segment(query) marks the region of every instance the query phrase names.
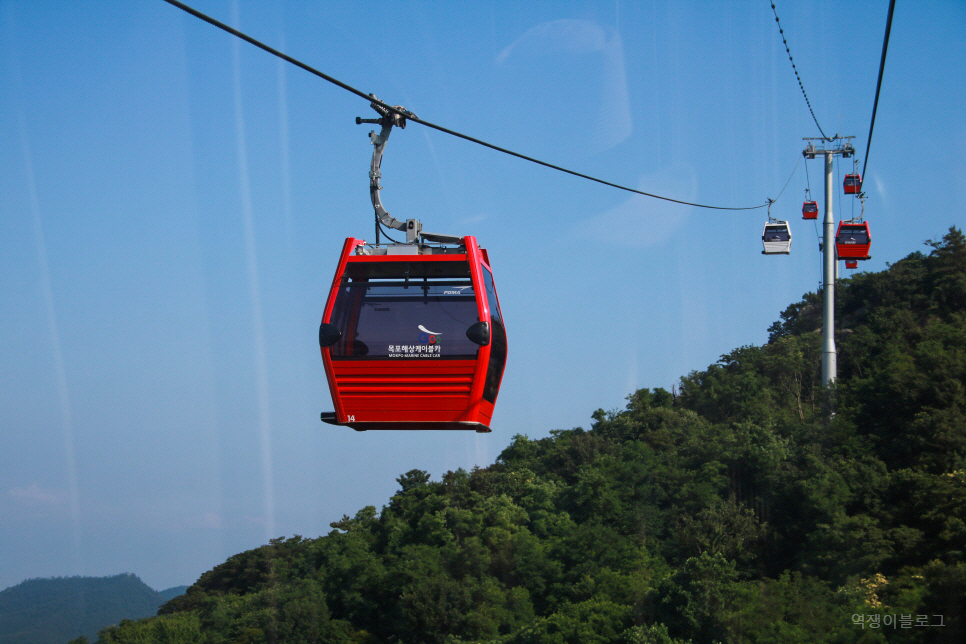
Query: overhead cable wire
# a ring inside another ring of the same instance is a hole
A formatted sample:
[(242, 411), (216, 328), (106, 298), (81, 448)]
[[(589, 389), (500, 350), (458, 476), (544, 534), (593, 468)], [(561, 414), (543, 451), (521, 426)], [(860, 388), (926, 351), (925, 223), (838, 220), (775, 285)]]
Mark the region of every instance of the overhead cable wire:
[(775, 20), (778, 25), (779, 31), (795, 75), (806, 103), (813, 119), (817, 127), (823, 138), (827, 141), (832, 141), (833, 139), (828, 137), (823, 130), (818, 122), (798, 72), (792, 56), (782, 27), (780, 22), (774, 2), (771, 2), (771, 7), (775, 16)]
[(808, 173), (808, 169), (807, 171), (808, 166), (807, 161), (805, 165), (806, 174), (807, 186), (807, 190), (806, 188), (809, 197), (811, 196), (810, 193), (810, 179)]
[(768, 203), (753, 206), (735, 207), (717, 206), (684, 201), (638, 190), (571, 170), (512, 151), (419, 118), (411, 112), (388, 104), (308, 65), (253, 38), (242, 32), (231, 27), (176, 0), (163, 0), (166, 2), (208, 23), (306, 71), (389, 111), (430, 128), (509, 155), (552, 169), (608, 186), (636, 194), (679, 204), (708, 209), (735, 211), (752, 210), (766, 207)]
[[(843, 185), (841, 175), (840, 160), (840, 156), (835, 156), (836, 185)], [(845, 199), (838, 199), (837, 202), (839, 213), (838, 217), (841, 221), (842, 217), (842, 203)]]
[[(787, 187), (791, 180), (797, 170), (799, 164), (800, 164), (803, 157), (799, 157), (793, 170), (785, 184), (780, 192), (776, 198), (772, 201), (776, 202), (781, 196)], [(807, 163), (806, 165), (806, 171), (807, 169)]]
[(861, 176), (866, 178), (866, 171), (873, 130), (875, 121), (877, 106), (879, 98), (891, 29), (891, 26), (894, 12), (895, 0), (890, 1), (881, 57), (874, 103), (866, 148), (865, 159)]

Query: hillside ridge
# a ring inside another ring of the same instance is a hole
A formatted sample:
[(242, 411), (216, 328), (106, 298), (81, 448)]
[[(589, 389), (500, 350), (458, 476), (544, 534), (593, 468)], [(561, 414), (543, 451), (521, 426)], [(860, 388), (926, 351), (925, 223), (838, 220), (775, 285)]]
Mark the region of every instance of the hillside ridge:
[(629, 395), (625, 409), (594, 412), (590, 429), (555, 430), (540, 440), (517, 435), (491, 466), (447, 472), (438, 481), (414, 469), (397, 478), (400, 488), (380, 511), (370, 506), (331, 524), (332, 532), (313, 540), (297, 535), (230, 557), (162, 607), (157, 617), (104, 629), (101, 643), (192, 642), (492, 643), (709, 644), (716, 642), (886, 642), (879, 626), (892, 623), (889, 642), (962, 642), (966, 634), (966, 237), (953, 227), (948, 234), (878, 273), (859, 273), (838, 283), (839, 380), (831, 387), (819, 382), (821, 295), (810, 293), (781, 313), (766, 345), (735, 348), (706, 369), (683, 376), (677, 390), (642, 389)]

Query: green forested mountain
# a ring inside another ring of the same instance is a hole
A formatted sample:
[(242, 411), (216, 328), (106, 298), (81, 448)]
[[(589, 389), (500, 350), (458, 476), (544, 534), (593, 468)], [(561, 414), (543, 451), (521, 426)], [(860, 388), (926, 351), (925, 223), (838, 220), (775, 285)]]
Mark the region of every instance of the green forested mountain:
[[(438, 482), (416, 469), (399, 477), (400, 489), (381, 510), (369, 506), (333, 524), (330, 534), (316, 539), (286, 538), (235, 556), (205, 574), (184, 595), (169, 601), (155, 618), (102, 630), (103, 643), (153, 642), (530, 643), (673, 643), (966, 642), (966, 237), (953, 228), (926, 253), (914, 253), (881, 273), (863, 273), (841, 281), (837, 290), (839, 379), (833, 388), (820, 386), (821, 295), (809, 294), (782, 313), (765, 346), (736, 348), (707, 369), (687, 375), (673, 391), (643, 389), (630, 395), (625, 410), (595, 411), (590, 429), (558, 430), (540, 441), (517, 436), (491, 467), (445, 473)], [(822, 409), (835, 409), (828, 423)]]
[(0, 644), (63, 644), (69, 639), (84, 636), (94, 639), (100, 629), (125, 619), (135, 619), (154, 615), (162, 603), (181, 593), (184, 589), (171, 589), (159, 593), (149, 587), (133, 574), (123, 574), (110, 577), (78, 577), (28, 580), (0, 592)]

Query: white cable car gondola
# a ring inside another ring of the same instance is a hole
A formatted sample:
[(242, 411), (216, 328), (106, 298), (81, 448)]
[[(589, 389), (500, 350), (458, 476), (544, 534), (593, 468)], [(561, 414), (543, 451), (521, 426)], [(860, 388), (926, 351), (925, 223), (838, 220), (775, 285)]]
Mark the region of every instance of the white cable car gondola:
[(765, 222), (765, 228), (761, 233), (761, 243), (764, 248), (761, 252), (762, 255), (789, 255), (792, 251), (792, 229), (788, 227), (788, 222), (777, 219), (771, 216), (771, 205), (776, 201), (773, 199), (768, 199), (768, 221)]
[(786, 221), (778, 220), (769, 220), (765, 224), (762, 236), (763, 248), (762, 254), (768, 255), (777, 254), (790, 254), (792, 235), (789, 227)]
[(790, 254), (792, 237), (790, 228), (786, 221), (774, 219), (770, 213), (770, 208), (774, 200), (768, 199), (768, 219), (765, 224), (762, 235), (763, 249), (762, 254), (768, 255), (777, 254)]

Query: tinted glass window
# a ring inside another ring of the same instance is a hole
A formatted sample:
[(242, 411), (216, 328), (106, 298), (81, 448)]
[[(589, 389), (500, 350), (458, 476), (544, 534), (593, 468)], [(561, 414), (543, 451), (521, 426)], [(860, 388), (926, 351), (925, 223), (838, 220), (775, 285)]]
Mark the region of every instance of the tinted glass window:
[(869, 240), (865, 227), (847, 227), (843, 226), (836, 241), (841, 244), (867, 244)]
[(492, 276), (489, 270), (484, 267), (482, 268), (488, 306), (494, 323), (498, 321), (502, 323), (502, 315), (499, 309), (498, 301)]
[(771, 242), (787, 241), (790, 239), (790, 235), (787, 229), (783, 227), (766, 227), (764, 237), (764, 241)]
[(495, 402), (505, 366), (507, 354), (507, 339), (501, 313), (499, 309), (496, 292), (492, 276), (489, 270), (483, 267), (483, 274), (488, 304), (491, 316), (491, 350), (484, 388), (483, 397), (491, 403)]
[(466, 330), (478, 320), (478, 311), (467, 263), (461, 262), (350, 263), (337, 296), (331, 322), (342, 331), (342, 340), (331, 347), (332, 358), (398, 358), (429, 359), (477, 356), (478, 346), (466, 338)]

